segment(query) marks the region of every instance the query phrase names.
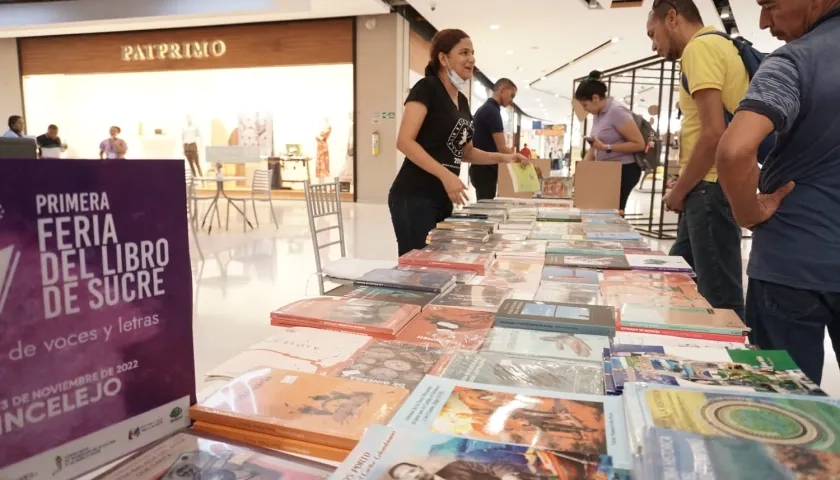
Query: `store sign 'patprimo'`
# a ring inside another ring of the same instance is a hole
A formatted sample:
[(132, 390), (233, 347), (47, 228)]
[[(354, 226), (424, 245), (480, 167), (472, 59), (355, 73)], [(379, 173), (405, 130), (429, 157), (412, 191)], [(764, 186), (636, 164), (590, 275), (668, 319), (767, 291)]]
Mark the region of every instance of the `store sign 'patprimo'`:
[(130, 45), (121, 46), (121, 57), (123, 61), (130, 62), (139, 61), (162, 60), (203, 59), (225, 56), (227, 46), (223, 40), (212, 40), (210, 41), (200, 41), (176, 43), (165, 43)]

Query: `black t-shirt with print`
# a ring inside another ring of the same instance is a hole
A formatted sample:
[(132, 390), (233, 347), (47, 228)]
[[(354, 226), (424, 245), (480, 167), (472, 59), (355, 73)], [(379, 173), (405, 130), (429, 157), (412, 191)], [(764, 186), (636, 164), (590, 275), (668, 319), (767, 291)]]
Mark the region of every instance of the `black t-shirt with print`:
[[(467, 97), (459, 92), (458, 96), (459, 104), (457, 108), (439, 78), (435, 76), (427, 76), (417, 82), (411, 90), (405, 103), (416, 101), (426, 105), (427, 114), (417, 136), (416, 140), (430, 156), (449, 169), (454, 175), (459, 175), (465, 146), (473, 139), (472, 117)], [(421, 196), (448, 202), (448, 197), (441, 181), (406, 158), (391, 187), (391, 194), (405, 196)]]

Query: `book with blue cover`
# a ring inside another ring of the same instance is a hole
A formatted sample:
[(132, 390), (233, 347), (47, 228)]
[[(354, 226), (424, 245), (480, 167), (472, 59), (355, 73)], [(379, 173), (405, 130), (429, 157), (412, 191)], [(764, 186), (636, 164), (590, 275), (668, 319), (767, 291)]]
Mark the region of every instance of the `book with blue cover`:
[(464, 438), (450, 435), (372, 425), (344, 463), (333, 473), (332, 480), (430, 480), (434, 479), (455, 480), (488, 479), (546, 480), (551, 479), (576, 480), (616, 479), (611, 459), (608, 455), (559, 452), (528, 446), (522, 446)]
[(629, 471), (633, 465), (628, 443), (624, 410), (621, 398), (492, 385), (453, 380), (429, 375), (423, 380), (390, 421), (389, 426), (451, 435), (489, 442), (500, 442), (552, 450), (566, 454), (610, 455), (617, 470)]
[(642, 446), (645, 431), (649, 428), (658, 427), (707, 436), (733, 437), (771, 444), (792, 446), (836, 454), (840, 454), (840, 399), (820, 396), (784, 395), (759, 392), (745, 392), (733, 393), (722, 391), (688, 389), (680, 387), (629, 382), (625, 384), (623, 396), (625, 400), (631, 445), (635, 452)]
[(627, 240), (629, 241), (636, 240), (640, 241), (644, 239), (642, 237), (638, 232), (632, 231), (626, 232), (590, 232), (586, 234), (587, 240)]
[(508, 299), (503, 302), (496, 313), (494, 326), (501, 327), (526, 329), (542, 331), (610, 336), (614, 336), (616, 328), (615, 311), (611, 306), (529, 301)]

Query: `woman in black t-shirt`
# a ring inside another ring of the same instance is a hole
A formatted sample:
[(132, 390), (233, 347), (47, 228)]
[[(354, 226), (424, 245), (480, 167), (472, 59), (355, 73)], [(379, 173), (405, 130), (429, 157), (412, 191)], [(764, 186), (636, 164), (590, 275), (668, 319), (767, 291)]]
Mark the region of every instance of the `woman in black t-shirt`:
[(406, 100), (404, 113), (397, 140), (397, 147), (406, 157), (389, 193), (389, 206), (400, 255), (425, 246), (428, 233), (440, 222), (451, 215), (454, 203), (463, 204), (467, 201), (466, 188), (459, 176), (462, 161), (482, 165), (508, 163), (527, 163), (528, 159), (519, 154), (488, 153), (472, 146), (473, 133), (472, 118), (467, 97), (459, 91), (471, 80), (475, 62), (472, 40), (460, 29), (441, 30), (432, 40), (430, 60), (423, 78), (411, 90)]

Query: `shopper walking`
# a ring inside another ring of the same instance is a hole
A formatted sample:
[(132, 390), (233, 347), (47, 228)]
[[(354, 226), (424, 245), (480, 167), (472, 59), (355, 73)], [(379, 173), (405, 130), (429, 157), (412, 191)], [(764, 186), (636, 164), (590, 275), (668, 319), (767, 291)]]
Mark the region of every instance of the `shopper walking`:
[[(493, 95), (477, 110), (473, 122), (475, 136), (473, 142), (473, 146), (487, 152), (495, 152), (508, 154), (515, 152), (506, 143), (501, 108), (506, 108), (512, 105), (517, 92), (517, 87), (510, 79), (502, 78), (495, 83)], [(496, 196), (498, 180), (498, 165), (470, 165), (469, 172), (470, 179), (476, 190), (477, 200), (492, 199)]]
[(528, 160), (518, 154), (489, 153), (474, 147), (472, 143), (474, 133), (468, 99), (459, 90), (466, 86), (473, 74), (475, 60), (472, 42), (465, 32), (455, 29), (439, 31), (432, 40), (430, 59), (424, 78), (417, 82), (408, 95), (396, 146), (406, 157), (390, 189), (389, 206), (400, 255), (425, 246), (428, 233), (440, 222), (452, 214), (453, 204), (462, 204), (467, 201), (466, 188), (459, 176), (462, 161), (485, 165), (519, 162), (524, 163)]
[(121, 128), (113, 125), (110, 129), (108, 138), (100, 143), (100, 159), (124, 159), (128, 148), (126, 142), (118, 137), (121, 132)]
[[(717, 164), (721, 183), (740, 225), (754, 230), (751, 253), (747, 271), (749, 277), (745, 319), (751, 328), (750, 340), (760, 348), (787, 350), (804, 373), (817, 383), (821, 382), (824, 359), (824, 334), (827, 326), (836, 356), (840, 350), (840, 136), (840, 93), (836, 87), (840, 72), (840, 43), (840, 3), (836, 0), (776, 0), (762, 7), (760, 22), (762, 30), (769, 28), (774, 36), (788, 43), (774, 52), (762, 63), (717, 150)], [(758, 146), (772, 132), (777, 132), (776, 145), (759, 169), (757, 163)]]
[(696, 271), (699, 292), (715, 307), (732, 309), (744, 319), (741, 249), (741, 230), (734, 218), (728, 202), (721, 189), (714, 166), (717, 147), (726, 126), (724, 111), (734, 112), (747, 90), (749, 77), (740, 55), (730, 39), (715, 33), (715, 27), (704, 27), (699, 11), (692, 0), (655, 0), (647, 24), (647, 32), (657, 53), (669, 61), (680, 61), (684, 78), (680, 83), (679, 101), (683, 116), (680, 134), (680, 172), (678, 181), (662, 199), (667, 210), (680, 213), (677, 238), (669, 254), (683, 257)]
[(620, 214), (624, 215), (627, 202), (633, 189), (640, 180), (642, 171), (635, 158), (634, 154), (645, 150), (646, 144), (639, 128), (630, 110), (607, 95), (607, 85), (600, 80), (601, 72), (593, 71), (578, 87), (575, 92), (575, 98), (593, 118), (592, 136), (585, 139), (591, 146), (583, 160), (590, 160), (620, 162), (622, 166), (619, 204)]

